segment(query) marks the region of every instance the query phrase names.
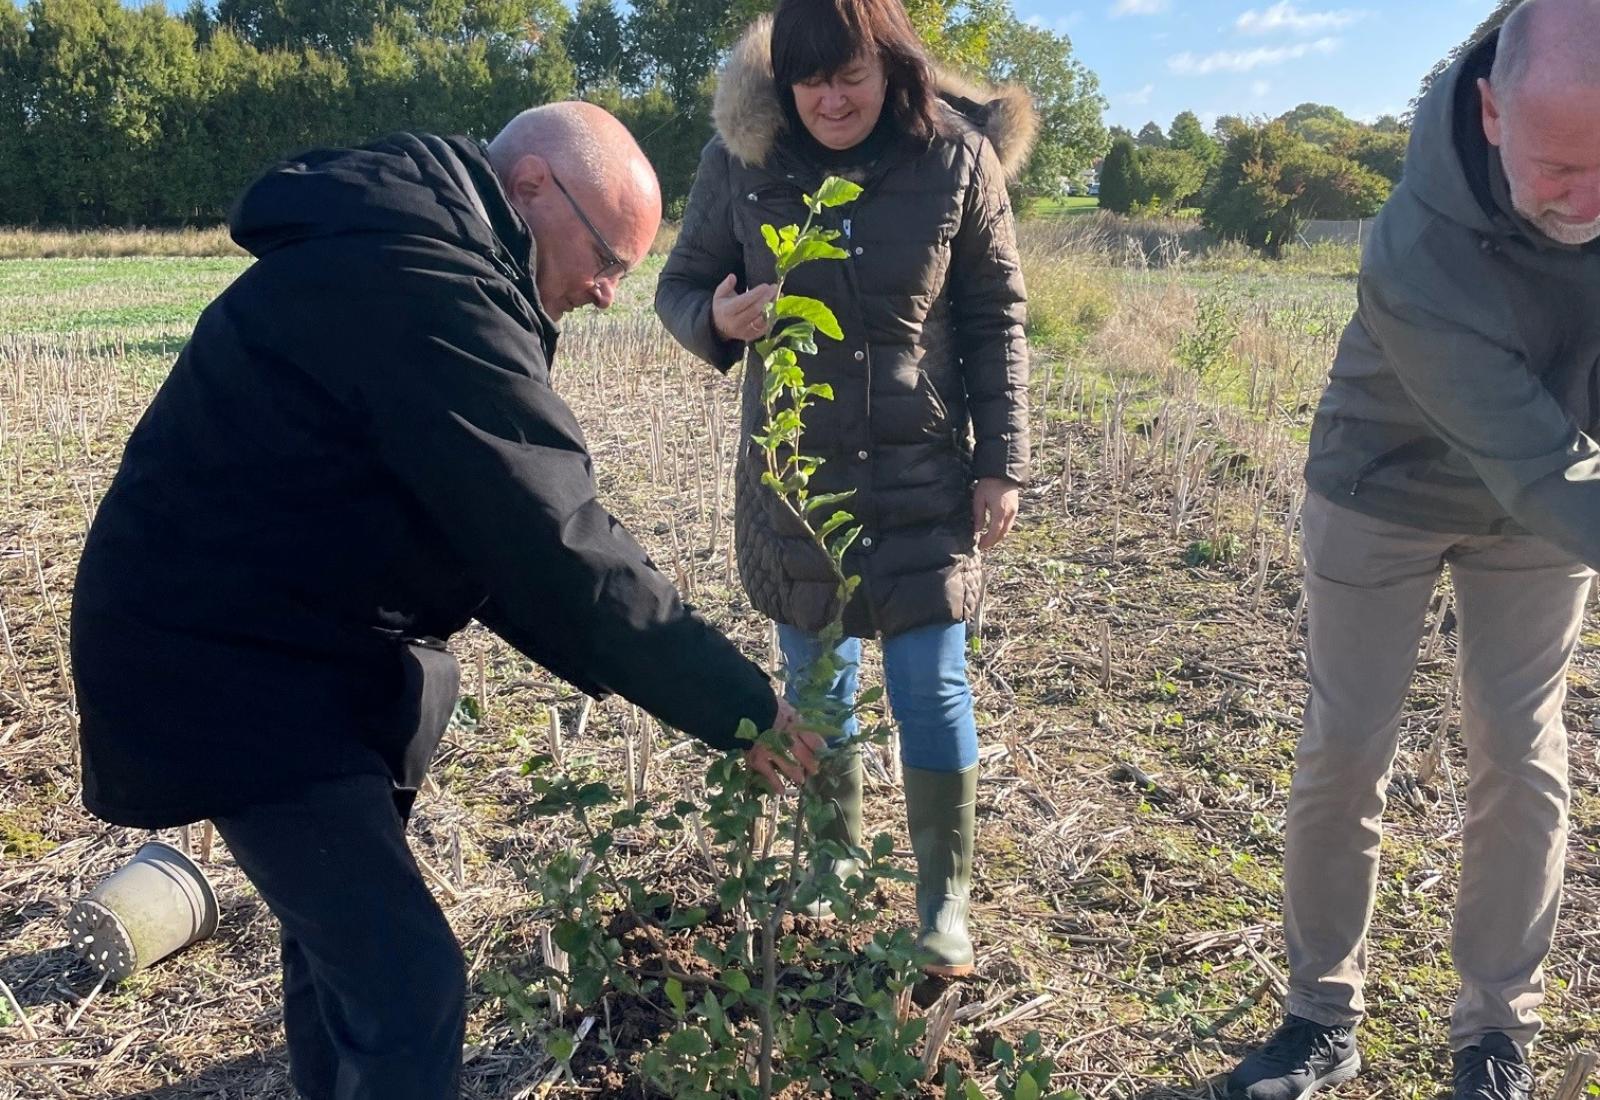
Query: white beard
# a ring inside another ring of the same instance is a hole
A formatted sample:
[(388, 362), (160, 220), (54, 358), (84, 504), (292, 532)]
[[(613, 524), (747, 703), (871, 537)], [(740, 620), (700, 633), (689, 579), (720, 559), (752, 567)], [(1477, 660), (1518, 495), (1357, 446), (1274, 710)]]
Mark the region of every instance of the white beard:
[(1577, 224), (1559, 221), (1554, 214), (1548, 212), (1529, 219), (1543, 234), (1561, 244), (1571, 246), (1582, 246), (1600, 238), (1600, 220)]
[(1600, 219), (1591, 222), (1575, 224), (1561, 220), (1556, 210), (1533, 211), (1525, 201), (1514, 181), (1511, 181), (1512, 204), (1520, 214), (1530, 222), (1544, 235), (1558, 243), (1569, 246), (1582, 246), (1600, 238)]

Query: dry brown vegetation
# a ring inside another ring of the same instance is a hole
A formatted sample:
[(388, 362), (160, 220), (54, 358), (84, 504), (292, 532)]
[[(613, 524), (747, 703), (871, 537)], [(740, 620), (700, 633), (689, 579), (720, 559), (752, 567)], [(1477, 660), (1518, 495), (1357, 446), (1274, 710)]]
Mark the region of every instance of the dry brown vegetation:
[(117, 229), (80, 231), (60, 230), (0, 229), (0, 259), (178, 256), (244, 256), (243, 250), (233, 243), (225, 227), (175, 230)]
[[(1027, 235), (1039, 341), (1034, 422), (1037, 469), (1016, 534), (992, 559), (972, 659), (984, 758), (974, 922), (980, 957), (944, 1052), (983, 1076), (996, 1038), (1038, 1029), (1064, 1069), (1056, 1084), (1095, 1100), (1204, 1099), (1243, 1047), (1275, 1021), (1283, 985), (1278, 905), (1281, 823), (1305, 678), (1296, 525), (1305, 424), (1354, 292), (1339, 275), (1232, 275), (1165, 244), (1164, 266), (1079, 246), (1037, 230)], [(223, 896), (223, 926), (214, 938), (118, 986), (105, 988), (63, 948), (65, 908), (131, 854), (146, 834), (96, 823), (78, 805), (65, 627), (76, 552), (126, 436), (188, 330), (184, 321), (242, 265), (0, 266), (0, 834), (0, 976), (16, 1003), (0, 992), (0, 1097), (285, 1097), (273, 921), (218, 844), (207, 865)], [(544, 1056), (539, 1026), (519, 1028), (483, 984), (490, 973), (537, 976), (547, 913), (524, 877), (578, 835), (528, 813), (521, 762), (554, 746), (566, 770), (672, 797), (699, 789), (700, 752), (616, 700), (592, 706), (477, 628), (454, 642), (482, 718), (451, 729), (414, 822), (413, 844), (465, 949), (474, 981), (465, 1084), (471, 1098), (625, 1095), (635, 1035), (601, 1005), (574, 1010), (564, 1025), (590, 1023), (574, 1083)], [(642, 272), (617, 315), (576, 317), (567, 327), (555, 380), (586, 426), (606, 498), (695, 602), (759, 659), (770, 655), (769, 628), (749, 610), (732, 572), (731, 467), (737, 421), (735, 386), (682, 353), (646, 312), (652, 278)], [(1440, 604), (1405, 721), (1375, 926), (1367, 1075), (1337, 1093), (1348, 1100), (1435, 1096), (1446, 1074), (1450, 909), (1466, 776), (1445, 700), (1453, 662), (1453, 616)], [(1599, 636), (1588, 635), (1572, 675), (1574, 811), (1567, 895), (1537, 1071), (1548, 1094), (1574, 1051), (1600, 1035)], [(641, 831), (625, 837), (620, 856), (680, 897), (702, 896), (713, 879), (698, 847)], [(891, 752), (870, 768), (869, 821), (905, 840)], [(894, 895), (882, 922), (909, 919), (909, 896)], [(1449, 746), (1437, 771), (1423, 765), (1440, 730)]]

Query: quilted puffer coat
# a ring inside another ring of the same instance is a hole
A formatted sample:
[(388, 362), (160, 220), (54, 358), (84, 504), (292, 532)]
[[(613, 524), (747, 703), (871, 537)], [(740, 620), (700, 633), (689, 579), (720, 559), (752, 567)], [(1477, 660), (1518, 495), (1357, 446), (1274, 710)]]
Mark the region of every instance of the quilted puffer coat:
[[(845, 506), (864, 528), (846, 560), (846, 571), (863, 579), (844, 621), (851, 636), (890, 636), (926, 625), (962, 621), (974, 612), (981, 578), (970, 506), (975, 479), (991, 477), (1024, 483), (1028, 466), (1026, 301), (1005, 177), (1025, 163), (1037, 121), (1027, 94), (1018, 88), (991, 94), (941, 76), (938, 132), (931, 142), (897, 134), (873, 164), (851, 174), (866, 190), (855, 203), (826, 213), (850, 259), (812, 262), (790, 275), (785, 291), (821, 299), (832, 307), (845, 333), (841, 343), (819, 337), (819, 354), (802, 358), (808, 381), (829, 383), (836, 397), (809, 410), (801, 450), (825, 459), (812, 484), (813, 492), (856, 492)], [(746, 345), (719, 340), (711, 324), (712, 290), (732, 271), (742, 288), (775, 281), (774, 263), (760, 228), (804, 223), (803, 193), (812, 192), (826, 175), (789, 132), (772, 80), (769, 21), (762, 19), (741, 40), (720, 80), (713, 111), (718, 133), (704, 151), (678, 239), (657, 286), (656, 309), (679, 343), (720, 369), (729, 370), (746, 355)], [(761, 451), (747, 442), (737, 473), (736, 536), (740, 576), (755, 608), (779, 622), (814, 631), (831, 618), (835, 594), (826, 560), (760, 482)], [(760, 363), (752, 358), (744, 376), (742, 429), (746, 441), (762, 422)]]

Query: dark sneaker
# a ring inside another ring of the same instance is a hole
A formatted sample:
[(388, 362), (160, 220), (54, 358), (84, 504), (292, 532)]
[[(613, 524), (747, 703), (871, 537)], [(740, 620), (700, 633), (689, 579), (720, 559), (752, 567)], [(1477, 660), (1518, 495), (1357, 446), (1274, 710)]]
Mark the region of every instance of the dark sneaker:
[(1519, 1048), (1504, 1034), (1492, 1033), (1483, 1038), (1478, 1045), (1454, 1052), (1454, 1100), (1531, 1100), (1533, 1089), (1533, 1075)]
[(1356, 1077), (1361, 1065), (1352, 1027), (1323, 1025), (1290, 1014), (1284, 1023), (1261, 1048), (1244, 1060), (1228, 1077), (1228, 1100), (1304, 1100), (1323, 1088)]

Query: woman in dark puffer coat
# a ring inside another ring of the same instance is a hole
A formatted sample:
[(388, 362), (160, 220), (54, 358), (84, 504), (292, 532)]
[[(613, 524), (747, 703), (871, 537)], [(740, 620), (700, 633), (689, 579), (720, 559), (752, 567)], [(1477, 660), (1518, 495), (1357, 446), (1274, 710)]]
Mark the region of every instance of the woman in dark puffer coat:
[[(845, 564), (863, 583), (845, 613), (844, 670), (834, 688), (841, 703), (855, 698), (861, 638), (882, 637), (887, 691), (900, 731), (910, 829), (918, 864), (918, 910), (930, 970), (952, 976), (971, 972), (974, 952), (966, 930), (977, 781), (977, 737), (965, 664), (965, 621), (976, 608), (981, 576), (980, 552), (997, 544), (1011, 528), (1028, 462), (1025, 297), (1005, 179), (1025, 162), (1036, 123), (1027, 93), (1015, 88), (992, 98), (934, 71), (898, 0), (783, 0), (772, 17), (756, 22), (736, 48), (715, 94), (716, 135), (703, 154), (679, 237), (658, 285), (655, 307), (682, 345), (721, 370), (732, 369), (763, 330), (776, 272), (760, 228), (804, 222), (803, 196), (831, 174), (853, 179), (865, 188), (859, 200), (824, 216), (850, 258), (806, 265), (790, 276), (785, 291), (819, 298), (835, 310), (845, 334), (803, 361), (809, 382), (831, 383), (835, 398), (811, 408), (801, 449), (825, 460), (810, 486), (816, 493), (855, 491), (845, 506), (864, 527)], [(816, 633), (832, 616), (835, 594), (828, 566), (804, 532), (787, 525), (760, 481), (761, 453), (748, 444), (737, 473), (737, 552), (742, 581), (756, 608), (776, 620), (791, 684), (818, 653)], [(860, 844), (862, 777), (859, 751), (840, 754), (817, 783), (838, 808), (829, 838)], [(759, 364), (745, 372), (743, 438), (762, 424)]]

